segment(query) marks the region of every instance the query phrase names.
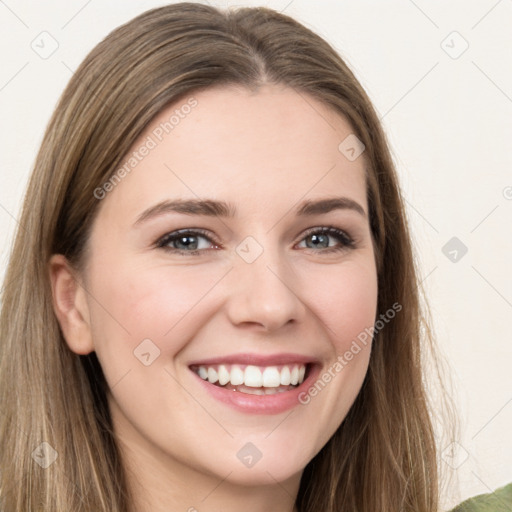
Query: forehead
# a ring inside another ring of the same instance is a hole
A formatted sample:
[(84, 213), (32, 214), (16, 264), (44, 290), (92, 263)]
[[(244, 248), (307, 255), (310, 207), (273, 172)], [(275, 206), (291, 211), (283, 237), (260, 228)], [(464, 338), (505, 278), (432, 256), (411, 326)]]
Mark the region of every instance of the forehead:
[(243, 215), (277, 207), (276, 212), (282, 214), (283, 208), (290, 207), (301, 199), (343, 194), (356, 200), (366, 207), (364, 155), (352, 161), (339, 149), (340, 143), (353, 133), (352, 127), (345, 118), (309, 95), (283, 86), (267, 85), (255, 91), (237, 87), (213, 88), (190, 94), (162, 111), (150, 124), (123, 160), (125, 176), (108, 195), (101, 206), (107, 213), (121, 212), (124, 217), (134, 219), (141, 210), (151, 204), (171, 198), (191, 198), (214, 197), (239, 204), (237, 210)]

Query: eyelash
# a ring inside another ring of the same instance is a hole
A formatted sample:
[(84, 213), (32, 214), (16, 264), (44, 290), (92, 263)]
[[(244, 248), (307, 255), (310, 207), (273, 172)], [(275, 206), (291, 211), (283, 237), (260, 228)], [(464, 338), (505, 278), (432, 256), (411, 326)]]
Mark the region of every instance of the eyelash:
[[(165, 235), (156, 242), (156, 247), (172, 253), (184, 255), (191, 255), (195, 256), (200, 254), (205, 249), (195, 249), (190, 251), (169, 247), (168, 244), (185, 237), (198, 235), (206, 239), (211, 243), (218, 246), (209, 233), (200, 229), (183, 229)], [(337, 239), (342, 244), (337, 246), (326, 248), (316, 252), (313, 248), (305, 248), (314, 252), (329, 253), (334, 253), (355, 248), (356, 244), (354, 239), (348, 235), (345, 231), (330, 226), (328, 227), (320, 227), (312, 228), (306, 231), (300, 241), (301, 242), (306, 238), (312, 235), (329, 235)]]

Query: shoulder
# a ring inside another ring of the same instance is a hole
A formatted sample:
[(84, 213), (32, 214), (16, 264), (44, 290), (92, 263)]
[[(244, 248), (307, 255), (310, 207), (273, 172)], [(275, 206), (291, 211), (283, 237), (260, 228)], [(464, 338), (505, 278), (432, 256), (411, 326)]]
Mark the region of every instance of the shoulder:
[(491, 493), (476, 496), (465, 501), (449, 512), (512, 512), (512, 482), (506, 486), (502, 487)]

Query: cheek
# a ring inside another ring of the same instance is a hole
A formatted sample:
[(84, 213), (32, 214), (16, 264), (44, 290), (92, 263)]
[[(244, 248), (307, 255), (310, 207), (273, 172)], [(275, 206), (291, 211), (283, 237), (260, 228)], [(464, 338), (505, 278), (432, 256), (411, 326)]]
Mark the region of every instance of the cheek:
[(320, 450), (340, 425), (356, 399), (367, 372), (371, 349), (371, 337), (364, 331), (374, 326), (377, 304), (377, 276), (372, 260), (348, 261), (340, 265), (334, 265), (327, 271), (323, 269), (323, 281), (319, 274), (312, 282), (320, 283), (326, 281), (327, 285), (304, 288), (307, 292), (309, 304), (328, 339), (329, 348), (326, 352), (325, 365), (315, 381), (311, 385), (299, 398), (309, 417), (314, 418), (316, 423), (322, 426), (315, 441), (315, 450)]
[(95, 271), (92, 286), (97, 304), (93, 304), (95, 329), (99, 346), (103, 343), (121, 348), (126, 345), (132, 352), (142, 340), (149, 338), (157, 345), (162, 352), (176, 353), (186, 344), (191, 324), (198, 325), (198, 315), (205, 319), (211, 312), (205, 308), (209, 302), (204, 299), (208, 293), (222, 277), (224, 270), (199, 265), (174, 267), (159, 265), (149, 266), (137, 269), (128, 265), (114, 265), (105, 263), (96, 266), (96, 270), (104, 268), (109, 271)]
[(323, 279), (319, 277), (311, 281), (318, 283), (325, 282), (323, 286), (309, 286), (308, 301), (315, 309), (315, 313), (326, 329), (326, 333), (331, 339), (337, 353), (344, 351), (359, 334), (374, 325), (377, 305), (377, 279), (375, 267), (371, 264), (359, 263), (354, 262), (346, 265), (332, 266), (328, 274), (324, 274)]

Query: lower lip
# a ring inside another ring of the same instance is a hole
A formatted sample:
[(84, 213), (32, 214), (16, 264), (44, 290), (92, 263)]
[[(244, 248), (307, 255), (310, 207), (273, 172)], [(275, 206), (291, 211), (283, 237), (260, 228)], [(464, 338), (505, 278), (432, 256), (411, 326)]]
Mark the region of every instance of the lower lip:
[(315, 380), (320, 371), (319, 365), (315, 365), (310, 368), (309, 374), (305, 380), (299, 386), (288, 391), (269, 395), (253, 395), (237, 391), (230, 390), (214, 385), (203, 379), (193, 372), (205, 390), (211, 394), (216, 399), (228, 405), (237, 410), (245, 413), (262, 414), (279, 414), (301, 404), (299, 396), (307, 390)]

